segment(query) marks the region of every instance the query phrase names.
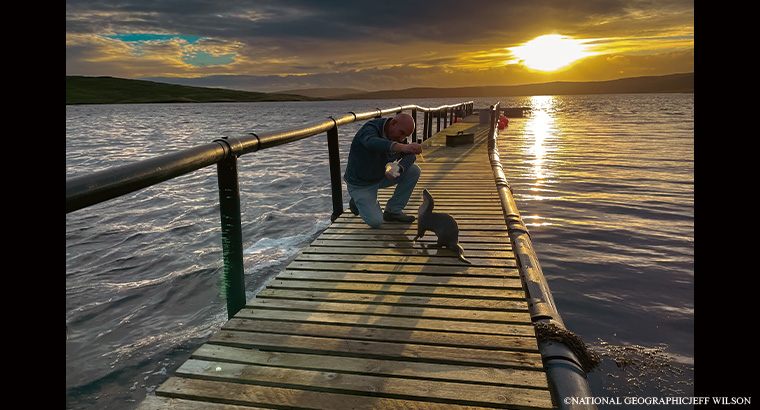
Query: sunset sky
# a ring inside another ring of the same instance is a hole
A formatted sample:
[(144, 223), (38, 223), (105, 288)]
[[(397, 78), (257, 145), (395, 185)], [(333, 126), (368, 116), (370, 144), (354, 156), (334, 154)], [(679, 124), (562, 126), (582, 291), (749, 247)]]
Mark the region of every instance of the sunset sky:
[(369, 91), (418, 87), (447, 87), (526, 84), (553, 81), (597, 81), (628, 77), (694, 72), (694, 0), (530, 0), (406, 1), (270, 0), (124, 0), (86, 1), (66, 0), (66, 74), (155, 80), (189, 85), (269, 92), (300, 88), (347, 87)]

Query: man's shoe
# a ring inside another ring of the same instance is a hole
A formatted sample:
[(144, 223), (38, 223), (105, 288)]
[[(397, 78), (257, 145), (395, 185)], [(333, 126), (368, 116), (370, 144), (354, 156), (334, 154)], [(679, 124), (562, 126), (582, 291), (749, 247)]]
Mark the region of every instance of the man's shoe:
[(349, 202), (349, 207), (351, 211), (354, 215), (359, 215), (359, 211), (355, 204), (354, 200), (352, 197)]
[(416, 219), (414, 216), (403, 213), (404, 212), (394, 213), (384, 212), (383, 217), (384, 221), (394, 222), (411, 223)]

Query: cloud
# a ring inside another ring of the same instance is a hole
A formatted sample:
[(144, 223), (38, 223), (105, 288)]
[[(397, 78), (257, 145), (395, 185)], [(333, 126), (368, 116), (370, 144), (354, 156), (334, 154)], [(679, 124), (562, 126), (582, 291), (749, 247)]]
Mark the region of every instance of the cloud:
[[(452, 84), (473, 85), (488, 75), (512, 75), (514, 79), (529, 79), (529, 75), (512, 66), (508, 49), (544, 34), (559, 34), (585, 39), (602, 39), (597, 45), (606, 56), (652, 55), (693, 49), (693, 1), (667, 0), (652, 2), (641, 0), (584, 0), (515, 2), (484, 0), (471, 0), (465, 5), (450, 0), (386, 1), (382, 2), (330, 0), (316, 2), (309, 0), (279, 1), (143, 0), (101, 1), (67, 0), (67, 75), (107, 75), (129, 78), (188, 78), (187, 82), (227, 83), (237, 75), (236, 84), (248, 84), (245, 89), (258, 85), (271, 88), (276, 84), (302, 86), (307, 84), (362, 88), (367, 90), (428, 85), (433, 81), (447, 81), (437, 86)], [(636, 59), (635, 63), (653, 63), (659, 59)]]
[[(127, 0), (116, 2), (98, 2), (67, 0), (67, 32), (100, 34), (106, 31), (126, 33), (130, 31), (190, 35), (234, 40), (247, 39), (293, 40), (298, 39), (346, 40), (362, 42), (370, 40), (397, 43), (416, 41), (435, 41), (444, 44), (468, 44), (495, 40), (514, 45), (546, 33), (547, 28), (562, 31), (569, 35), (581, 34), (591, 29), (630, 32), (632, 27), (672, 26), (693, 19), (693, 1), (664, 0), (659, 2), (648, 2), (637, 0), (568, 0), (561, 2), (542, 0), (527, 2), (469, 0), (465, 6), (460, 1), (442, 0), (423, 0), (409, 1), (387, 0), (379, 4), (375, 1), (295, 0), (284, 2), (277, 0), (244, 1), (188, 0)], [(502, 36), (496, 40), (490, 36)]]
[(439, 40), (449, 42), (465, 42), (495, 33), (522, 31), (524, 27), (563, 20), (565, 26), (588, 20), (589, 16), (616, 14), (623, 8), (623, 2), (568, 0), (557, 7), (555, 2), (537, 0), (529, 3), (499, 2), (488, 0), (470, 0), (465, 7), (459, 2), (443, 0), (434, 1), (428, 0), (407, 1), (387, 0), (381, 3), (367, 1), (299, 0), (285, 2), (264, 0), (258, 1), (163, 0), (159, 2), (148, 0), (128, 0), (117, 2), (69, 1), (67, 3), (67, 32), (95, 32), (105, 29), (123, 32), (128, 28), (145, 32), (171, 32), (223, 38), (285, 38), (354, 39), (359, 41), (382, 38), (388, 41), (406, 41), (410, 39)]
[(693, 49), (687, 51), (640, 56), (606, 55), (592, 57), (582, 60), (566, 71), (551, 73), (534, 72), (518, 64), (511, 64), (480, 68), (474, 67), (447, 68), (439, 65), (420, 67), (402, 65), (384, 68), (353, 69), (334, 72), (303, 75), (216, 75), (194, 78), (153, 77), (149, 80), (195, 86), (215, 87), (264, 92), (274, 92), (292, 89), (331, 87), (348, 87), (371, 91), (420, 87), (434, 87), (438, 88), (468, 86), (484, 86), (515, 85), (559, 81), (601, 81), (627, 77), (694, 72)]

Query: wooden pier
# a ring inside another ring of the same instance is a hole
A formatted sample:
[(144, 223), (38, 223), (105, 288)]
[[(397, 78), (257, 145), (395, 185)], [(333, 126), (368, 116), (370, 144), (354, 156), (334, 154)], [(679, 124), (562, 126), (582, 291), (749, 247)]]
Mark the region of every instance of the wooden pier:
[[(425, 187), (435, 197), (435, 210), (452, 214), (460, 225), (460, 241), (472, 266), (461, 262), (452, 251), (433, 247), (436, 237), (431, 231), (415, 243), (416, 224), (385, 223), (378, 229), (370, 228), (348, 210), (334, 222), (280, 274), (202, 346), (177, 371), (140, 405), (139, 410), (164, 409), (435, 409), (552, 408), (551, 397), (514, 254), (512, 250), (487, 150), (488, 125), (479, 125), (477, 114), (454, 124), (424, 142), (423, 158), (417, 158), (423, 173), (405, 212), (416, 214)], [(453, 147), (445, 146), (445, 136), (459, 131), (474, 132), (474, 143)], [(383, 205), (393, 190), (381, 190), (380, 201)]]

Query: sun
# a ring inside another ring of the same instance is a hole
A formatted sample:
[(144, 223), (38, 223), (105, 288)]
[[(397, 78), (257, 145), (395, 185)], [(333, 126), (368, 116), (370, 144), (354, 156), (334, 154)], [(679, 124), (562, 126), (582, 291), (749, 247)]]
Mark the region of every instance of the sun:
[(541, 71), (555, 71), (564, 68), (581, 59), (596, 54), (588, 49), (588, 46), (584, 45), (590, 40), (580, 40), (561, 35), (551, 34), (538, 37), (520, 46), (508, 48), (519, 61), (525, 66), (530, 69)]

